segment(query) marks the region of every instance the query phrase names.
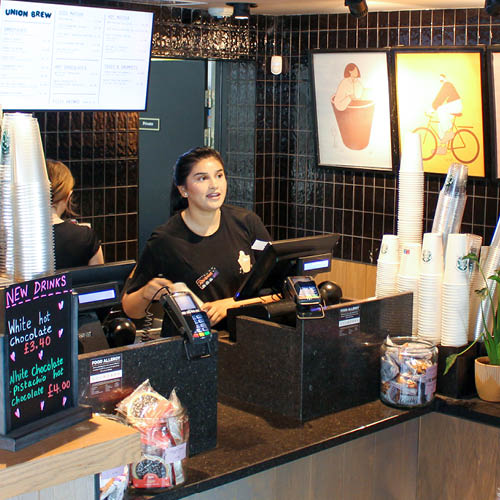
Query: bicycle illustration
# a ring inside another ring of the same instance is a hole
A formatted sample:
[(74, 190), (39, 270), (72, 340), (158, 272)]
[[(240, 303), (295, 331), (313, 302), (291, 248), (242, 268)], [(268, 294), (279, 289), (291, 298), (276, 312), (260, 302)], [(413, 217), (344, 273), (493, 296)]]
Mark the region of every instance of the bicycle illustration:
[[(458, 126), (455, 120), (463, 114), (461, 113), (455, 113), (453, 118), (451, 131), (453, 135), (451, 139), (446, 143), (446, 150), (451, 152), (458, 161), (464, 164), (471, 163), (478, 157), (480, 148), (478, 139), (472, 130), (473, 126)], [(427, 126), (414, 128), (413, 133), (420, 133), (422, 148), (422, 160), (430, 160), (435, 156), (440, 144), (439, 135), (435, 127), (439, 120), (435, 118), (434, 113), (426, 113), (425, 114), (428, 118)]]

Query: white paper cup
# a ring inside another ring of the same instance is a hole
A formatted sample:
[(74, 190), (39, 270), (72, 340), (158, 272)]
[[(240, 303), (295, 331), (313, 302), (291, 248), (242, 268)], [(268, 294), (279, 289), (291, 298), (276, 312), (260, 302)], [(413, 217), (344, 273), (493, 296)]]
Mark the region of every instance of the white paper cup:
[(469, 314), (469, 302), (468, 285), (450, 284), (443, 283), (442, 296), (441, 327), (441, 345), (454, 347), (458, 347), (467, 343), (468, 336)]
[(399, 262), (399, 237), (396, 235), (384, 234), (382, 240), (379, 256), (379, 261), (388, 262)]
[(421, 274), (442, 274), (444, 269), (442, 233), (425, 233), (423, 238), (420, 269)]
[(420, 269), (421, 247), (420, 243), (407, 243), (401, 246), (401, 258), (399, 272), (400, 275), (409, 276), (418, 276)]
[(447, 283), (465, 284), (468, 285), (469, 281), (469, 260), (464, 258), (467, 254), (468, 242), (467, 234), (449, 233), (446, 249), (444, 276), (443, 281)]
[(400, 172), (423, 172), (421, 140), (419, 133), (407, 132), (404, 137), (400, 167)]

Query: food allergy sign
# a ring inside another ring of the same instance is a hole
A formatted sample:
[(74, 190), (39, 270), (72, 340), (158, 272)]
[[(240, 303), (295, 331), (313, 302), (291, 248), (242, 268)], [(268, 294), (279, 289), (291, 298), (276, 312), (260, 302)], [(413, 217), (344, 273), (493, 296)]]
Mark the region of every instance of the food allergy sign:
[(339, 335), (344, 336), (359, 332), (360, 328), (360, 309), (359, 305), (349, 306), (350, 307), (341, 308), (339, 311)]
[(10, 421), (9, 430), (13, 430), (44, 417), (51, 415), (75, 405), (71, 391), (73, 354), (72, 343), (71, 282), (66, 274), (49, 277), (12, 285), (4, 290), (5, 324), (5, 353), (8, 369), (6, 376), (5, 407)]

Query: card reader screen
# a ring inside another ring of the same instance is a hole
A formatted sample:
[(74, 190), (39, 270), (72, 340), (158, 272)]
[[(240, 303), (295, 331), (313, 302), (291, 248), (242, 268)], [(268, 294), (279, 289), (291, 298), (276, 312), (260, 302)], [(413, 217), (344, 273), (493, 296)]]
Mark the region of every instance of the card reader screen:
[(190, 295), (186, 294), (180, 294), (174, 296), (175, 300), (181, 311), (185, 311), (189, 310), (198, 309), (196, 305)]

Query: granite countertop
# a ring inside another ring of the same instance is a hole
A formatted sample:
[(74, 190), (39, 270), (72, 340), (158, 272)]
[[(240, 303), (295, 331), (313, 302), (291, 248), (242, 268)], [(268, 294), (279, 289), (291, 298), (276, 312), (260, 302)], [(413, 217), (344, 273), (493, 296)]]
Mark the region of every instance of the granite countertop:
[(306, 422), (302, 424), (292, 420), (261, 412), (255, 413), (245, 408), (218, 403), (218, 425), (217, 448), (189, 458), (187, 466), (186, 482), (183, 486), (170, 490), (160, 490), (155, 494), (141, 490), (129, 490), (128, 499), (141, 500), (153, 498), (157, 500), (172, 500), (198, 493), (288, 462), (397, 424), (432, 411), (432, 407), (409, 410), (402, 410), (389, 407), (377, 400), (365, 404)]
[(390, 407), (378, 400), (306, 422), (302, 424), (273, 414), (266, 414), (261, 411), (255, 412), (253, 408), (218, 403), (218, 432), (216, 448), (189, 458), (187, 465), (187, 479), (183, 486), (170, 490), (147, 491), (130, 489), (127, 498), (131, 500), (144, 500), (153, 498), (157, 500), (174, 500), (214, 488), (221, 485), (297, 459), (420, 416), (431, 411), (436, 411), (490, 425), (500, 426), (500, 404), (482, 401), (476, 398), (466, 399), (455, 399), (438, 395), (432, 406), (419, 409), (403, 410)]
[(461, 399), (455, 399), (438, 395), (435, 400), (435, 410), (443, 413), (494, 426), (500, 427), (500, 403), (487, 402), (477, 398)]

